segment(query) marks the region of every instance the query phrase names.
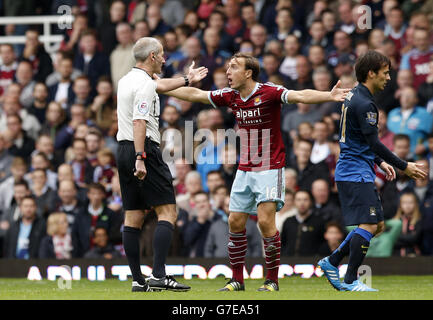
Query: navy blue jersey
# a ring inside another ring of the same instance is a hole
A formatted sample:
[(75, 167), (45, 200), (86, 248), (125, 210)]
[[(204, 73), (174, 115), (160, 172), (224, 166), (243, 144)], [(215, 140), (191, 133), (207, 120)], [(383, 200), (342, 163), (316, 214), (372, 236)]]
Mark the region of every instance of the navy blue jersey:
[(339, 135), (340, 139), (340, 154), (335, 173), (335, 181), (366, 182), (374, 182), (375, 178), (374, 164), (375, 154), (371, 149), (365, 137), (367, 135), (374, 134), (378, 134), (378, 109), (368, 88), (362, 84), (359, 84), (349, 92), (342, 106)]

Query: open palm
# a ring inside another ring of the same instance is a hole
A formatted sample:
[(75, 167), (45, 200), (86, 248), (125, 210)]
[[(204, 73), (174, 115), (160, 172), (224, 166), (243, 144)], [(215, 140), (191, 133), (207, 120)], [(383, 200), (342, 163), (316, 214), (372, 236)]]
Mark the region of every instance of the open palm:
[(346, 89), (340, 88), (341, 84), (341, 81), (339, 80), (336, 85), (335, 85), (331, 91), (331, 96), (333, 99), (333, 101), (339, 102), (343, 102), (350, 91), (352, 89)]

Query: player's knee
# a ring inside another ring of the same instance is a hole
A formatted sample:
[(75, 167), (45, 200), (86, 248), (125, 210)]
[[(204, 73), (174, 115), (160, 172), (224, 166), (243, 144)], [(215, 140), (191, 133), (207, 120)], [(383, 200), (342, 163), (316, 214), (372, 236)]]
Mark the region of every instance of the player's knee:
[(242, 219), (240, 219), (237, 215), (231, 214), (229, 214), (228, 220), (230, 232), (240, 232), (244, 230), (245, 229), (245, 225), (243, 223)]

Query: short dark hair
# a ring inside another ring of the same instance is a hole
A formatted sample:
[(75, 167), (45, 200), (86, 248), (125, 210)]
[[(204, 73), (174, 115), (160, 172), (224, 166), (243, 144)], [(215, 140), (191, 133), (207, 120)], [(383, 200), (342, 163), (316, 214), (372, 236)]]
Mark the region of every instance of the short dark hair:
[(92, 190), (90, 189), (95, 189), (100, 191), (105, 194), (106, 194), (106, 191), (104, 186), (100, 183), (97, 183), (93, 182), (88, 185), (88, 191)]
[(359, 58), (356, 63), (355, 67), (356, 77), (359, 83), (364, 83), (367, 79), (368, 71), (372, 71), (377, 74), (379, 70), (387, 65), (391, 69), (391, 63), (389, 58), (382, 54), (378, 52), (373, 50), (369, 50), (369, 51)]
[(310, 200), (311, 204), (314, 204), (314, 197), (313, 197), (311, 192), (309, 190), (305, 189), (301, 189), (297, 190), (294, 194), (295, 197), (297, 194), (302, 192), (307, 194)]
[(210, 171), (206, 174), (206, 178), (207, 177), (212, 174), (218, 174), (222, 179), (222, 175), (220, 171), (216, 170), (212, 170)]
[(199, 191), (195, 193), (194, 194), (193, 196), (194, 198), (198, 195), (205, 195), (208, 200), (209, 200), (209, 194), (204, 191)]
[(408, 135), (404, 134), (398, 134), (394, 135), (393, 139), (393, 143), (394, 143), (399, 140), (406, 140), (409, 144), (410, 142), (410, 137)]
[(340, 223), (336, 221), (329, 221), (325, 226), (325, 230), (326, 232), (329, 228), (334, 227), (338, 229), (340, 233), (342, 233), (344, 235), (346, 233)]
[(19, 180), (14, 182), (14, 187), (17, 186), (21, 186), (21, 185), (25, 187), (28, 191), (29, 190), (29, 186), (26, 180), (22, 179)]
[(260, 66), (258, 60), (253, 56), (239, 52), (235, 54), (232, 58), (236, 59), (240, 58), (244, 59), (245, 63), (245, 70), (252, 70), (252, 80), (257, 81), (258, 81), (258, 77), (260, 72)]

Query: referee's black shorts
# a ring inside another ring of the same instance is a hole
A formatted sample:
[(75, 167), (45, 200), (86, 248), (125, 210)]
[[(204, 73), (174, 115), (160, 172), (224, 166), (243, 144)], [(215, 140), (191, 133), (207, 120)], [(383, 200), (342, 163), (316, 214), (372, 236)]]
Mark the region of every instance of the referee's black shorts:
[(136, 158), (134, 144), (132, 141), (120, 141), (117, 153), (117, 160), (122, 199), (124, 210), (139, 210), (150, 209), (156, 206), (176, 203), (174, 190), (172, 182), (172, 176), (167, 165), (163, 160), (159, 145), (148, 138), (145, 139), (145, 149), (147, 156), (145, 163), (147, 174), (144, 180), (139, 180), (134, 174)]
[(374, 183), (353, 182), (347, 181), (336, 181), (342, 212), (344, 223), (347, 226), (363, 224), (376, 224), (384, 220), (383, 209), (381, 203), (380, 197), (375, 187)]

